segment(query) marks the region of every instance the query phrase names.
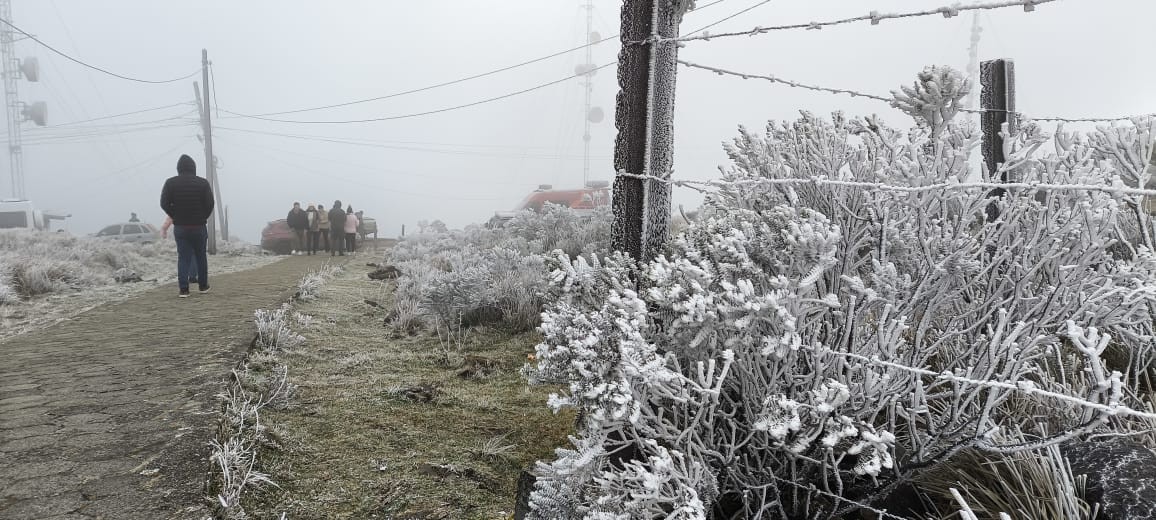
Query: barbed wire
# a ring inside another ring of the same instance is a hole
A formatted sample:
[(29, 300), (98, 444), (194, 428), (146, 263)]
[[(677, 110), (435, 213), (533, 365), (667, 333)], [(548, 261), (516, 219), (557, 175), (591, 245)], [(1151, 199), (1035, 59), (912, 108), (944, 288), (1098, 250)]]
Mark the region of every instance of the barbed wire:
[(1156, 197), (1156, 189), (1148, 189), (1117, 186), (1028, 182), (943, 182), (919, 186), (906, 186), (860, 181), (832, 179), (817, 177), (738, 180), (727, 181), (723, 180), (702, 181), (694, 180), (677, 180), (651, 175), (632, 174), (627, 172), (619, 172), (616, 176), (647, 180), (704, 191), (708, 188), (713, 188), (771, 185), (791, 186), (796, 185), (830, 186), (860, 188), (869, 191), (886, 191), (906, 193), (919, 193), (935, 191), (978, 189), (989, 190), (997, 189), (1014, 190), (1063, 191), (1084, 191), (1099, 192), (1117, 196), (1135, 196)]
[[(940, 15), (946, 18), (952, 18), (965, 11), (993, 10), (1011, 7), (1023, 7), (1025, 12), (1034, 12), (1035, 6), (1057, 1), (1059, 0), (1009, 0), (1001, 2), (992, 2), (969, 5), (954, 4), (929, 10), (901, 13), (881, 13), (873, 11), (866, 15), (824, 22), (814, 22), (766, 27), (756, 27), (750, 30), (712, 34), (707, 33), (695, 36), (683, 36), (675, 38), (661, 38), (657, 40), (661, 42), (672, 41), (677, 42), (700, 41), (741, 36), (755, 36), (775, 31), (804, 29), (805, 30), (818, 30), (827, 27), (869, 21), (873, 25), (878, 25), (882, 20), (909, 18)], [(629, 42), (635, 44), (644, 44), (649, 42)]]
[(1079, 397), (1042, 389), (1036, 386), (1034, 382), (1026, 380), (1013, 382), (976, 379), (958, 375), (949, 371), (939, 372), (882, 360), (875, 356), (868, 356), (847, 352), (841, 352), (820, 346), (817, 348), (827, 353), (860, 361), (883, 368), (891, 368), (917, 375), (931, 377), (939, 381), (956, 382), (989, 388), (997, 388), (1063, 401), (1086, 408), (1098, 410), (1112, 416), (1127, 415), (1150, 420), (1156, 420), (1156, 413), (1136, 410), (1119, 403), (1107, 404), (1090, 401)]
[(911, 520), (908, 518), (889, 513), (885, 510), (876, 508), (867, 504), (853, 500), (847, 498), (821, 489), (814, 485), (803, 485), (777, 476), (769, 472), (766, 474), (774, 481), (792, 486), (798, 489), (803, 490), (825, 496), (872, 512), (882, 518), (889, 518), (899, 520)]
[[(865, 92), (848, 89), (812, 85), (778, 77), (773, 75), (746, 73), (692, 62), (679, 59), (678, 63), (688, 68), (698, 69), (712, 72), (721, 76), (731, 76), (740, 78), (745, 80), (754, 79), (762, 80), (791, 87), (832, 94), (841, 94), (884, 102), (892, 104), (893, 98)], [(1143, 114), (1115, 117), (1087, 118), (1047, 117), (1034, 117), (1019, 111), (1014, 114), (1029, 120), (1045, 122), (1100, 122), (1104, 123), (1156, 117), (1156, 113)], [(1003, 110), (959, 108), (960, 112), (981, 114), (988, 112), (1008, 112)]]

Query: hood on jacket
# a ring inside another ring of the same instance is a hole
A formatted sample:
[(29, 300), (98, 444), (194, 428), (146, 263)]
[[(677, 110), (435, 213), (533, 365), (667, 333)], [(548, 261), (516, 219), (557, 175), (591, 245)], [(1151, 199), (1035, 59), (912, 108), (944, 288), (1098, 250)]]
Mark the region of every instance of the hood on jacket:
[(196, 164), (194, 160), (187, 155), (181, 155), (177, 164), (177, 172), (181, 175), (196, 175)]

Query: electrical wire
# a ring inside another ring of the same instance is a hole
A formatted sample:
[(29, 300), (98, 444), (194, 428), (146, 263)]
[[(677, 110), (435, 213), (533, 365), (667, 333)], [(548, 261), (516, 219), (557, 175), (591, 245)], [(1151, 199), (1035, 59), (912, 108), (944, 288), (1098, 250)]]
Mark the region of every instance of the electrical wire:
[[(515, 154), (470, 150), (450, 150), (385, 144), (320, 136), (314, 136), (273, 132), (229, 127), (215, 126), (214, 130), (220, 130), (240, 132), (310, 141), (394, 150), (432, 153), (450, 155), (464, 155), (498, 157), (518, 157), (548, 159), (583, 159), (581, 155), (560, 155), (519, 153)], [(610, 158), (607, 156), (597, 156), (603, 159)]]
[[(338, 108), (393, 98), (445, 87), (494, 75), (544, 61), (580, 50), (618, 38), (620, 34), (615, 34), (589, 43), (570, 48), (537, 58), (493, 70), (423, 87), (398, 92), (374, 97), (345, 102), (313, 107), (255, 114), (240, 114), (235, 112), (225, 111), (236, 116), (254, 118), (293, 114)], [(696, 8), (691, 12), (699, 12), (705, 9), (722, 3), (727, 0), (718, 0)]]
[(430, 194), (404, 191), (372, 184), (357, 180), (334, 175), (330, 172), (314, 169), (294, 162), (286, 161), (275, 155), (258, 149), (254, 149), (251, 151), (265, 156), (271, 160), (302, 172), (312, 174), (315, 178), (336, 180), (396, 194), (430, 199), (460, 201), (486, 201), (490, 202), (504, 200), (503, 198), (470, 198), (452, 197), (441, 194)]
[(50, 51), (75, 63), (110, 76), (129, 81), (150, 84), (163, 84), (172, 83), (185, 80), (191, 78), (200, 72), (200, 70), (178, 78), (163, 80), (149, 80), (131, 77), (115, 73), (100, 67), (90, 64), (61, 51), (39, 39), (7, 20), (0, 19), (0, 22), (18, 32)]
[(139, 168), (161, 159), (166, 156), (170, 156), (183, 147), (187, 146), (187, 142), (181, 142), (171, 148), (159, 154), (150, 157), (144, 160), (129, 166), (109, 172), (93, 177), (88, 177), (80, 183), (86, 185), (107, 180), (113, 177), (116, 177), (125, 172)]
[[(513, 97), (572, 80), (581, 75), (573, 74), (566, 77), (521, 90), (473, 102), (444, 108), (420, 112), (372, 118), (349, 120), (289, 120), (247, 115), (223, 109), (221, 111), (235, 116), (272, 122), (298, 124), (349, 124), (387, 121), (411, 118), (449, 112), (485, 104)], [(614, 65), (618, 62), (614, 61), (594, 68), (589, 73)]]
[(156, 111), (182, 106), (190, 105), (190, 102), (184, 102), (144, 109), (122, 113), (103, 116), (94, 118), (51, 125), (46, 128), (56, 128), (74, 125), (103, 120), (118, 118), (126, 116)]
[(215, 73), (212, 61), (209, 61), (209, 74), (213, 99), (213, 106), (215, 113), (215, 117), (219, 118), (220, 116), (219, 101), (216, 88), (215, 77)]

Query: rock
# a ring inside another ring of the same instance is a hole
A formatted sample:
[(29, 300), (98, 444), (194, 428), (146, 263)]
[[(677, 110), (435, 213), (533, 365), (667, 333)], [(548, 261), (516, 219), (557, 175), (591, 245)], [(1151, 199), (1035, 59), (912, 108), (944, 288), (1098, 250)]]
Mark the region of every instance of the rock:
[(143, 280), (141, 276), (133, 270), (126, 268), (120, 268), (115, 271), (113, 275), (114, 280), (119, 283), (125, 283), (142, 282)]
[(373, 280), (381, 280), (394, 279), (398, 278), (401, 274), (400, 270), (393, 266), (385, 266), (381, 267), (377, 267), (373, 272), (368, 273), (368, 277)]
[(483, 378), (497, 371), (500, 367), (501, 363), (495, 360), (481, 356), (471, 354), (467, 354), (463, 360), (463, 366), (457, 373), (458, 377), (469, 379)]
[(1156, 507), (1156, 453), (1136, 443), (1121, 439), (1100, 442), (1090, 441), (1072, 442), (1062, 447), (1062, 452), (1069, 462), (1073, 475), (1087, 475), (1086, 501), (1100, 504), (1099, 520), (1135, 520), (1152, 518)]
[(536, 477), (530, 470), (522, 470), (518, 477), (516, 491), (516, 499), (513, 516), (514, 520), (524, 520), (530, 512), (529, 500), (536, 481)]
[(440, 389), (436, 385), (430, 384), (424, 384), (402, 389), (399, 393), (401, 396), (412, 401), (426, 403), (431, 402), (437, 398), (440, 393)]

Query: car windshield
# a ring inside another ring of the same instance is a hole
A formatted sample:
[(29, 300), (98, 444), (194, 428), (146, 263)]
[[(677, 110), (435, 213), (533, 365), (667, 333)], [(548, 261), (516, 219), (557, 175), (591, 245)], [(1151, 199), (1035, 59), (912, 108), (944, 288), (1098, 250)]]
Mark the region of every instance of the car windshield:
[(114, 226), (109, 226), (101, 230), (96, 236), (110, 236), (119, 235), (121, 226), (119, 225), (112, 225)]

